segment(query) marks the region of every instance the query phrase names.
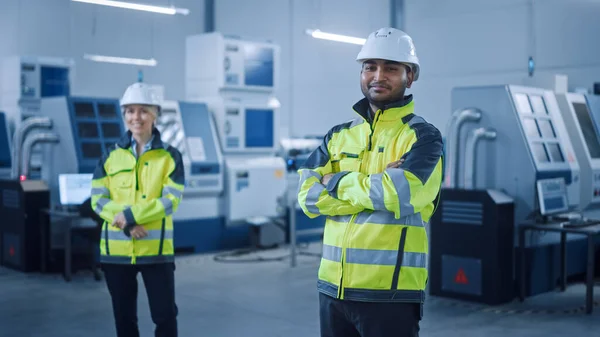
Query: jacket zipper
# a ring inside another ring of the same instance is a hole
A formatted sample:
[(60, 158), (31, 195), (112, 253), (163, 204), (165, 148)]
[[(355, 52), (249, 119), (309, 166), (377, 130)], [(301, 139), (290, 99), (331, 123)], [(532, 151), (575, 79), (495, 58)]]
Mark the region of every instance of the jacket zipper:
[(370, 128), (371, 131), (370, 132), (368, 142), (368, 151), (371, 151), (372, 149), (372, 137), (374, 132), (375, 126), (380, 116), (383, 112), (382, 110), (378, 110), (376, 114), (375, 119), (373, 123), (371, 123)]
[[(139, 171), (139, 164), (140, 160), (139, 160), (143, 155), (152, 150), (152, 148), (141, 155), (136, 158), (135, 158), (136, 162), (135, 174), (136, 184), (136, 191), (135, 198), (133, 199), (137, 199), (137, 191), (139, 191), (139, 183), (138, 179)], [(135, 245), (135, 238), (131, 237), (132, 243), (132, 264), (136, 264)], [(133, 153), (130, 154), (135, 157)], [(134, 204), (135, 202), (137, 200), (134, 200)]]
[(343, 283), (345, 270), (344, 267), (344, 262), (346, 258), (346, 253), (345, 255), (347, 245), (346, 243), (348, 234), (351, 230), (351, 226), (354, 222), (356, 215), (355, 213), (351, 218), (344, 232), (341, 248), (341, 272), (340, 281), (338, 289), (338, 295), (337, 293), (339, 299), (343, 299), (344, 295), (344, 291), (343, 290), (344, 286)]

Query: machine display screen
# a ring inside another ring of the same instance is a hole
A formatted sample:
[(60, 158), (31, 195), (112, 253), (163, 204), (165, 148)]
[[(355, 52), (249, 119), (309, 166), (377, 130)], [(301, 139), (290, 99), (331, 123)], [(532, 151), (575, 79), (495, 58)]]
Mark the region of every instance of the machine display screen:
[(272, 87), (274, 84), (274, 52), (272, 48), (269, 48), (251, 45), (246, 45), (244, 49), (245, 76), (245, 85), (252, 86)]
[(121, 137), (121, 132), (120, 125), (116, 123), (106, 123), (106, 122), (101, 124), (103, 136), (105, 138), (117, 138)]
[(114, 104), (98, 103), (97, 105), (99, 117), (103, 119), (112, 119), (120, 117), (117, 113), (116, 109)]
[(84, 102), (76, 102), (75, 104), (74, 102), (75, 115), (76, 117), (89, 118), (95, 118), (94, 108), (92, 103)]
[(547, 147), (553, 162), (564, 162), (564, 157), (558, 143), (549, 143), (545, 145), (547, 146)]
[(98, 159), (102, 157), (103, 152), (101, 144), (97, 143), (83, 143), (81, 146), (83, 157), (89, 159)]
[(535, 120), (530, 118), (524, 118), (523, 121), (523, 126), (528, 137), (535, 138), (539, 138), (540, 134)]
[(246, 109), (246, 121), (245, 132), (246, 136), (245, 143), (246, 147), (254, 148), (261, 147), (267, 148), (273, 147), (274, 143), (273, 131), (274, 129), (273, 110), (251, 109)]
[(534, 155), (538, 162), (543, 163), (549, 162), (550, 161), (547, 153), (542, 143), (536, 143), (532, 144), (532, 150)]
[(537, 95), (530, 95), (529, 97), (534, 113), (547, 114), (547, 111), (542, 97)]
[(8, 128), (7, 129), (5, 114), (0, 113), (0, 167), (5, 168), (11, 167), (12, 164), (11, 159), (11, 153), (9, 141)]
[(572, 103), (574, 109), (581, 128), (582, 133), (588, 148), (589, 154), (592, 158), (600, 158), (600, 144), (598, 140), (598, 136), (595, 129), (590, 116), (590, 113), (585, 103)]
[(537, 122), (543, 138), (556, 138), (556, 136), (551, 120), (546, 120), (538, 119)]
[(69, 69), (64, 67), (41, 66), (41, 89), (40, 91), (41, 97), (46, 97), (67, 96), (70, 94), (69, 81)]
[(79, 137), (82, 138), (96, 138), (99, 136), (98, 131), (97, 125), (96, 123), (88, 122), (79, 122), (77, 125)]
[(553, 213), (558, 210), (559, 211), (563, 210), (566, 206), (562, 197), (551, 197), (547, 198), (544, 198), (543, 200), (546, 210), (545, 214), (549, 214)]
[(527, 113), (532, 113), (531, 107), (527, 95), (519, 93), (514, 95), (515, 103), (519, 112), (529, 114)]

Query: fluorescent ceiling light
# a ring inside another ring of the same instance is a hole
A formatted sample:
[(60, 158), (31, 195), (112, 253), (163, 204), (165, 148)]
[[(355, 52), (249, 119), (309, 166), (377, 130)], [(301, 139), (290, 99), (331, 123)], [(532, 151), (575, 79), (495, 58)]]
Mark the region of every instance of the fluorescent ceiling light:
[(148, 5), (126, 2), (122, 1), (102, 0), (71, 0), (77, 2), (109, 6), (128, 9), (144, 11), (152, 12), (156, 13), (172, 15), (178, 14), (187, 15), (189, 14), (189, 10), (184, 8), (166, 7)]
[(314, 30), (308, 29), (307, 28), (306, 33), (314, 38), (334, 41), (354, 44), (361, 45), (365, 43), (366, 39), (348, 36), (323, 32), (318, 29)]
[(86, 59), (97, 62), (115, 63), (124, 64), (128, 64), (142, 66), (156, 66), (157, 62), (154, 58), (148, 59), (143, 59), (129, 58), (108, 56), (88, 54), (84, 54), (84, 59)]

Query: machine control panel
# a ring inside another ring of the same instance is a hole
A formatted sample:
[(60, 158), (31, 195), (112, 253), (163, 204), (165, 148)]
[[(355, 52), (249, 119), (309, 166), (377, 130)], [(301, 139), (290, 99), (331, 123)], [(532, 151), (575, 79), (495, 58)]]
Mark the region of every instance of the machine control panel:
[(537, 187), (540, 210), (542, 215), (549, 215), (567, 211), (568, 209), (568, 202), (564, 178), (554, 178), (552, 179), (543, 179), (537, 181)]

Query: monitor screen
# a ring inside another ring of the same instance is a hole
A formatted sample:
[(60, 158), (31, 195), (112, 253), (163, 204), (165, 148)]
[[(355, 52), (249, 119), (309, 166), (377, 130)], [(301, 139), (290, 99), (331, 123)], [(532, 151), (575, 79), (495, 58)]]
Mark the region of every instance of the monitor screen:
[(540, 212), (543, 215), (551, 215), (563, 212), (568, 211), (568, 202), (564, 178), (553, 178), (551, 179), (543, 179), (537, 181), (537, 190)]
[(11, 157), (11, 149), (10, 144), (8, 127), (6, 123), (5, 113), (0, 113), (0, 168), (10, 168), (12, 164)]
[(577, 103), (573, 102), (572, 104), (576, 115), (585, 141), (587, 145), (590, 157), (596, 159), (600, 158), (600, 145), (597, 134), (591, 119), (590, 113), (585, 103)]
[(250, 45), (246, 45), (244, 49), (245, 75), (245, 84), (249, 86), (253, 86), (272, 87), (274, 84), (274, 51), (272, 48)]
[(246, 109), (245, 122), (246, 120), (245, 133), (246, 137), (245, 142), (246, 147), (251, 148), (269, 148), (274, 146), (274, 137), (273, 133), (274, 129), (273, 110), (263, 109)]
[(59, 191), (60, 203), (63, 205), (80, 205), (91, 196), (91, 193), (93, 174), (59, 174)]

